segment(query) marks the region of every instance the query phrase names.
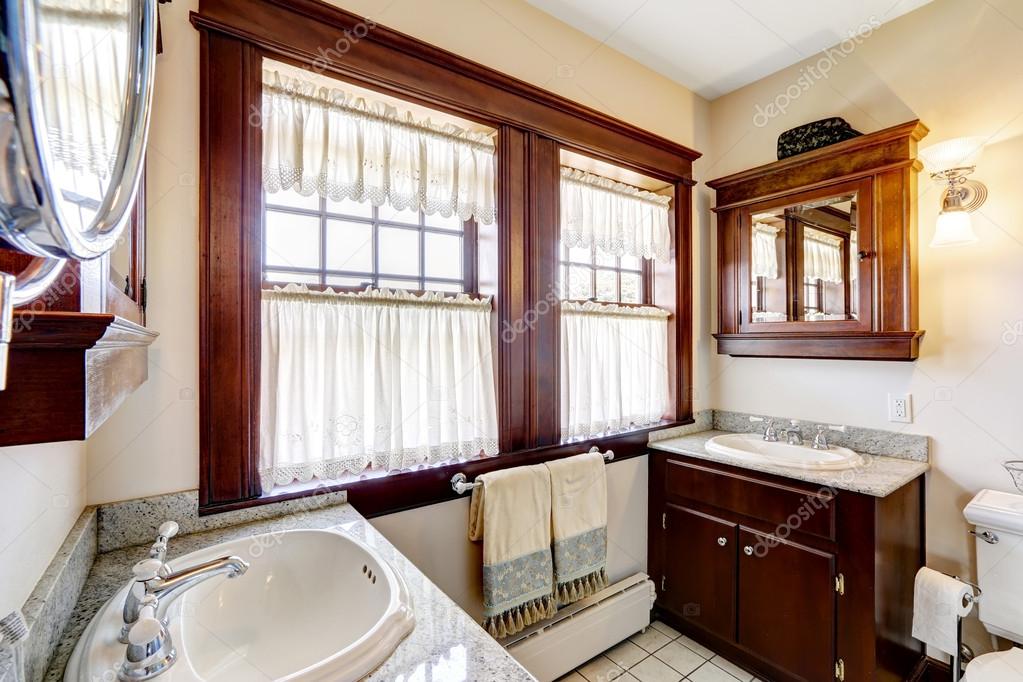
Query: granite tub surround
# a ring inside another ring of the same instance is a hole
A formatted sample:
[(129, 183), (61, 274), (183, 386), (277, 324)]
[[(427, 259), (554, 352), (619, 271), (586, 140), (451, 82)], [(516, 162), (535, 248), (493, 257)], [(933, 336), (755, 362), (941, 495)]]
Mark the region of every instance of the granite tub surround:
[[(831, 444), (848, 448), (862, 454), (876, 455), (925, 462), (929, 462), (929, 438), (925, 436), (900, 432), (849, 426), (845, 426), (846, 432), (828, 431), (828, 440)], [(776, 430), (790, 429), (789, 422), (794, 417), (779, 417), (771, 415), (754, 415), (747, 413), (713, 410), (713, 429), (733, 433), (763, 433), (765, 425), (763, 422), (750, 422), (751, 416), (767, 419), (774, 419)], [(797, 419), (800, 423), (799, 429), (805, 442), (812, 442), (818, 422), (809, 420)]]
[(818, 471), (779, 466), (706, 451), (707, 440), (732, 431), (712, 430), (651, 443), (651, 449), (669, 452), (821, 485), (839, 490), (845, 490), (880, 497), (886, 497), (929, 470), (930, 465), (925, 461), (862, 453), (864, 464), (858, 467), (837, 471)]
[[(432, 680), (436, 682), (499, 680), (528, 682), (536, 680), (477, 624), (378, 532), (352, 507), (346, 503), (315, 507), (307, 502), (291, 514), (177, 537), (170, 542), (170, 556), (175, 557), (222, 542), (258, 535), (298, 529), (337, 529), (367, 544), (394, 567), (407, 583), (414, 607), (416, 623), (414, 630), (397, 648), (392, 657), (366, 679), (376, 681)], [(92, 617), (129, 579), (131, 565), (147, 555), (148, 543), (107, 552), (97, 557), (76, 608), (55, 653), (45, 681), (59, 682), (75, 645)]]
[(97, 511), (95, 507), (89, 507), (84, 510), (22, 608), (29, 634), (22, 646), (23, 671), (15, 671), (13, 659), (0, 657), (0, 682), (37, 682), (42, 679), (47, 669), (51, 654), (61, 639), (68, 621), (74, 611), (96, 556)]
[(179, 523), (181, 535), (218, 529), (258, 520), (267, 520), (315, 508), (323, 508), (347, 502), (347, 492), (324, 492), (315, 496), (273, 503), (236, 511), (200, 516), (198, 504), (198, 490), (187, 491), (102, 505), (99, 509), (98, 547), (100, 553), (155, 541), (158, 527), (165, 521), (173, 520)]

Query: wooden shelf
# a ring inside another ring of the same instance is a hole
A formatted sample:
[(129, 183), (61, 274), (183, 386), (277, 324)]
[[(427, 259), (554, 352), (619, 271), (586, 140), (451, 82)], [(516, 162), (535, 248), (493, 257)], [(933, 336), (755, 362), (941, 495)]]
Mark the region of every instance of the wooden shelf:
[(122, 402), (148, 378), (148, 348), (159, 334), (113, 314), (22, 311), (16, 314), (15, 328), (10, 348), (7, 389), (0, 392), (0, 446), (5, 446), (86, 439), (113, 413)]

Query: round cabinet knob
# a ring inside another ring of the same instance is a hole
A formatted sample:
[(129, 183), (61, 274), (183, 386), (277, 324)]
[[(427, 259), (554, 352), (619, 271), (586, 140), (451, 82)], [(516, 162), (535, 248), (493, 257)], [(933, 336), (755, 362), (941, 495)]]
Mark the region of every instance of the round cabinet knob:
[(719, 537), (717, 540), (718, 545), (723, 547), (727, 545), (727, 538), (723, 537)]
[(743, 550), (744, 552), (747, 556), (751, 556), (754, 554), (754, 550), (752, 546), (746, 545)]

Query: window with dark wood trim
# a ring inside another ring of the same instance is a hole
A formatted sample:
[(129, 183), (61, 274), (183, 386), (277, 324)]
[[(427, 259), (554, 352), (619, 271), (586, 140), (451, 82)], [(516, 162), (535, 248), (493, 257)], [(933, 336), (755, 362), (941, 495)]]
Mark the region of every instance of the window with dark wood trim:
[[(452, 499), (451, 476), (458, 471), (470, 477), (509, 466), (533, 464), (586, 451), (590, 446), (615, 450), (616, 460), (646, 454), (647, 429), (562, 443), (559, 420), (559, 317), (548, 293), (557, 290), (561, 258), (558, 235), (560, 154), (566, 150), (634, 171), (664, 183), (671, 193), (672, 258), (647, 274), (646, 301), (670, 312), (668, 368), (671, 405), (660, 426), (691, 422), (692, 412), (692, 164), (698, 152), (380, 25), (366, 34), (363, 18), (317, 0), (203, 0), (191, 20), (201, 34), (200, 71), (200, 512), (208, 514), (310, 494), (307, 490), (264, 498), (259, 483), (260, 294), (263, 284), (263, 200), (260, 127), (248, 123), (261, 109), (262, 60), (268, 58), (314, 69), (361, 87), (480, 123), (497, 130), (498, 222), (478, 229), (474, 279), (479, 295), (493, 296), (500, 456), (395, 474), (345, 485), (349, 499), (367, 517)], [(345, 34), (366, 36), (338, 55), (323, 50)], [(428, 221), (416, 222), (416, 235), (427, 234)], [(316, 265), (316, 275), (326, 281), (329, 268)], [(328, 219), (332, 212), (316, 208), (316, 220)]]
[(561, 254), (559, 264), (559, 292), (563, 300), (594, 300), (602, 302), (633, 304), (647, 304), (651, 303), (650, 279), (652, 274), (650, 261), (630, 256), (617, 257), (608, 255), (594, 245), (590, 248), (570, 248), (561, 243), (560, 248)]
[(445, 218), (439, 214), (428, 216), (423, 212), (411, 210), (398, 211), (386, 205), (380, 207), (348, 200), (333, 202), (317, 195), (305, 197), (293, 191), (264, 195), (263, 226), (262, 279), (267, 284), (297, 283), (340, 290), (361, 290), (368, 286), (411, 290), (474, 293), (476, 289), (475, 245), (476, 225), (475, 220), (463, 221), (456, 216)]

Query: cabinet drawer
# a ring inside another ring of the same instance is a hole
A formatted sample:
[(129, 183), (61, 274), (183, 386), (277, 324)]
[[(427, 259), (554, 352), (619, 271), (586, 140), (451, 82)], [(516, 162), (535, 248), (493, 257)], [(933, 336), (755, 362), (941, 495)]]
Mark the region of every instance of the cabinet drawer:
[(760, 520), (786, 529), (789, 533), (797, 531), (835, 541), (835, 511), (836, 499), (826, 491), (796, 488), (781, 484), (764, 482), (738, 474), (719, 471), (683, 461), (668, 460), (665, 472), (665, 492), (669, 498), (685, 498)]

